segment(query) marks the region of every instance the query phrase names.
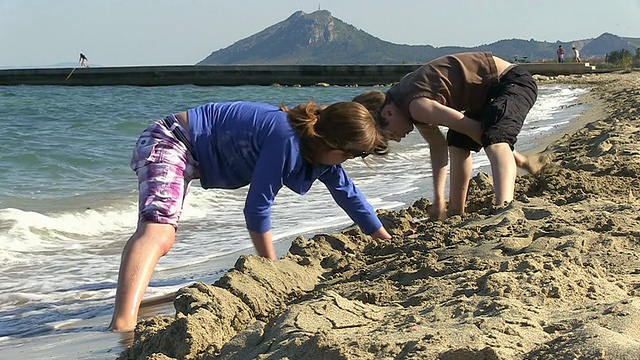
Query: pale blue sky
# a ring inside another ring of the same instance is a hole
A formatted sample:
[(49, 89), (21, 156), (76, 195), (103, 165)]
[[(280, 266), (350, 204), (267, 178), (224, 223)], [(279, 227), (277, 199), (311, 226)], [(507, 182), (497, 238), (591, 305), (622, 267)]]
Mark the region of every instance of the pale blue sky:
[(285, 19), (298, 10), (310, 13), (319, 7), (345, 22), (381, 39), (396, 43), (442, 46), (450, 45), (473, 46), (510, 38), (531, 39), (542, 41), (568, 41), (596, 37), (605, 32), (630, 37), (640, 37), (640, 0), (438, 0), (395, 0), (391, 1), (369, 0), (66, 0), (0, 0), (0, 67), (15, 66), (41, 66), (76, 61), (80, 52), (84, 52), (92, 63), (108, 66), (178, 64), (193, 64), (203, 59), (213, 51), (223, 48)]

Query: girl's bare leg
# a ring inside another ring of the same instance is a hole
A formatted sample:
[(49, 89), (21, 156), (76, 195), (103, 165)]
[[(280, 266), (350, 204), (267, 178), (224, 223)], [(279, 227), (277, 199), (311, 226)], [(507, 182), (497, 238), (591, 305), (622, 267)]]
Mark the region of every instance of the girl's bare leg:
[(495, 196), (495, 206), (501, 206), (514, 200), (514, 194), (516, 174), (516, 162), (514, 154), (510, 146), (506, 143), (498, 143), (485, 147), (485, 151), (490, 162), (493, 176)]
[(117, 287), (113, 317), (109, 329), (116, 332), (132, 331), (135, 327), (141, 302), (158, 260), (167, 253), (174, 243), (176, 235), (175, 228), (170, 224), (142, 223), (126, 244), (122, 254)]

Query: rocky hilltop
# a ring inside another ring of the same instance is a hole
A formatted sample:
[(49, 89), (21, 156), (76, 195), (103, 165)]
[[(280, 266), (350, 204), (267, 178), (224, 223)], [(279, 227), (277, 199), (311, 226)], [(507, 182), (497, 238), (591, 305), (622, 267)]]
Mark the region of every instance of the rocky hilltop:
[(543, 42), (534, 40), (510, 39), (472, 47), (435, 47), (428, 45), (411, 45), (397, 44), (385, 41), (332, 16), (328, 10), (319, 10), (309, 14), (298, 10), (285, 20), (237, 42), (227, 47), (213, 52), (197, 65), (229, 65), (234, 64), (253, 65), (333, 64), (412, 64), (423, 63), (440, 56), (463, 51), (490, 51), (502, 58), (535, 61), (554, 58), (558, 45), (562, 45), (570, 52), (571, 47), (575, 45), (580, 49), (582, 58), (601, 57), (612, 51), (626, 49), (633, 53), (640, 47), (640, 39), (632, 38), (623, 38), (613, 34), (606, 33), (594, 39), (585, 39), (562, 42)]

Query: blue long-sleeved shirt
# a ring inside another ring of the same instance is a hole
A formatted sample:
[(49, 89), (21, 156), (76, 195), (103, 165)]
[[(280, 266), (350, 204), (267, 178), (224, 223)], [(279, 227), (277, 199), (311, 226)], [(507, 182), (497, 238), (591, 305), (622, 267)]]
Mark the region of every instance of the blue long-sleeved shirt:
[(317, 179), (324, 183), (337, 203), (365, 233), (371, 234), (382, 226), (374, 210), (340, 165), (313, 165), (304, 159), (301, 153), (300, 139), (289, 123), (286, 113), (271, 105), (247, 102), (228, 102), (224, 103), (210, 103), (188, 110), (191, 139), (199, 165), (201, 186), (205, 188), (236, 189), (250, 184), (245, 204), (244, 212), (247, 228), (252, 231), (263, 233), (271, 230), (271, 207), (278, 192), (284, 186), (301, 195), (309, 191), (313, 183)]

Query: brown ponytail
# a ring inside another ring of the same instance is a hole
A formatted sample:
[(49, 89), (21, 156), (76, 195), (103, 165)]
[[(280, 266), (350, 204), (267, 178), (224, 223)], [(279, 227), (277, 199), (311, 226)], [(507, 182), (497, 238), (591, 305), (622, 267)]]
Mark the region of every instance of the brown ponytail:
[(282, 105), (280, 109), (288, 113), (289, 122), (301, 139), (303, 155), (309, 162), (316, 163), (321, 154), (329, 150), (357, 151), (372, 152), (380, 155), (386, 153), (387, 142), (378, 129), (370, 113), (363, 105), (353, 102), (338, 102), (323, 108), (313, 100), (290, 109)]

